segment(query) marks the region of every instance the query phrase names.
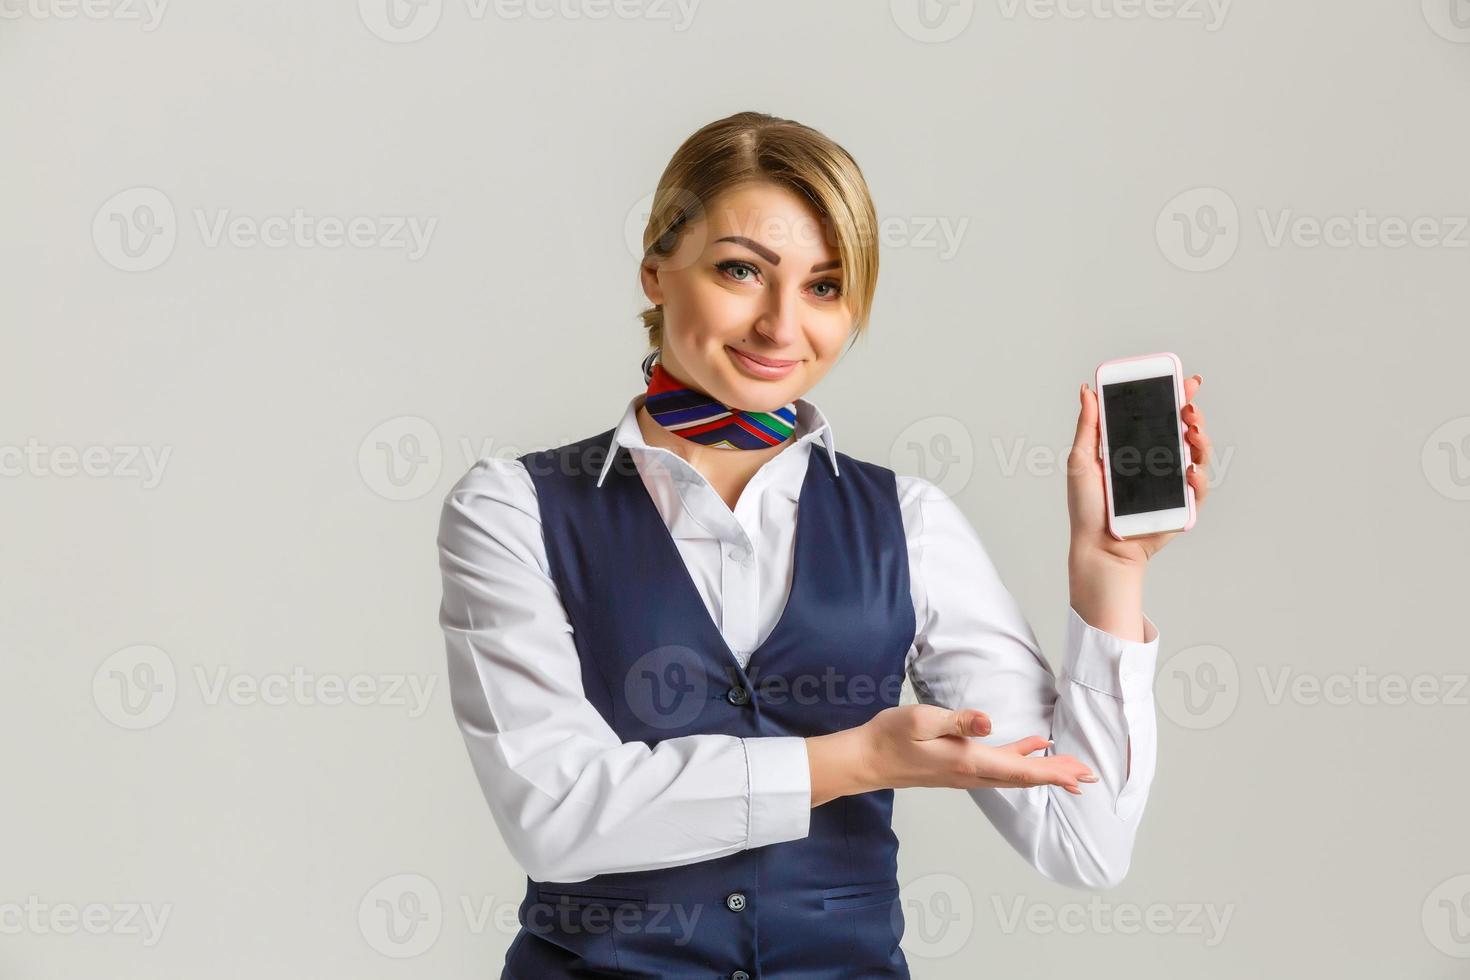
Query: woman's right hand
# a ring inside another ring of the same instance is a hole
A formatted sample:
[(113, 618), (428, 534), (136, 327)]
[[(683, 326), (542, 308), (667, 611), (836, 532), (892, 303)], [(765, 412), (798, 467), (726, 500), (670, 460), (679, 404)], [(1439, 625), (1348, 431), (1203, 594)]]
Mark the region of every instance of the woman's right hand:
[(973, 709), (948, 709), (933, 705), (915, 704), (885, 708), (858, 729), (869, 779), (883, 787), (935, 786), (968, 789), (986, 787), (1012, 788), (1055, 784), (1078, 796), (1082, 793), (1078, 783), (1098, 781), (1087, 765), (1070, 755), (1030, 756), (1052, 743), (1042, 736), (1032, 736), (1004, 745), (986, 745), (974, 737), (989, 735), (992, 726), (986, 713)]

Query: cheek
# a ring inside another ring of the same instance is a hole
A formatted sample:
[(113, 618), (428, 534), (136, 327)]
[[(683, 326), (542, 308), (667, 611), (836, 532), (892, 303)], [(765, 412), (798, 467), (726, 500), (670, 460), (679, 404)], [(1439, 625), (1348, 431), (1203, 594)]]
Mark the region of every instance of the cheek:
[(845, 310), (838, 310), (813, 319), (815, 324), (809, 334), (810, 343), (820, 360), (835, 360), (841, 353), (850, 336), (850, 318)]
[(745, 330), (755, 314), (756, 302), (750, 297), (741, 295), (711, 282), (701, 282), (688, 285), (680, 294), (682, 318), (693, 332), (710, 335), (721, 335)]

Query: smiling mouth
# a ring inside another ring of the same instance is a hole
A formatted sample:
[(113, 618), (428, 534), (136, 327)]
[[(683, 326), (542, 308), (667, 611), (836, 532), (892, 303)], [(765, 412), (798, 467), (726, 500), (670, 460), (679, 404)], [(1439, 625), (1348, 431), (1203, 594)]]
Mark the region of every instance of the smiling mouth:
[(799, 363), (795, 360), (786, 360), (764, 357), (730, 347), (730, 350), (759, 364), (773, 368), (783, 368)]

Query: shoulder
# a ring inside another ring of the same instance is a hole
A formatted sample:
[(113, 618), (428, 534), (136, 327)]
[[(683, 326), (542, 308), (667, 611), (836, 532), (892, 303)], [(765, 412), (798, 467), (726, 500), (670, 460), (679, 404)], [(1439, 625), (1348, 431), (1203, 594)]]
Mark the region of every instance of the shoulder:
[(485, 456), (475, 461), (446, 494), (444, 507), (458, 506), (493, 511), (498, 507), (521, 511), (533, 517), (538, 516), (536, 476), (551, 472), (589, 474), (596, 476), (600, 471), (613, 433), (612, 429), (558, 446), (527, 452), (514, 457)]
[(932, 512), (937, 508), (958, 511), (958, 507), (949, 495), (931, 480), (919, 475), (901, 473), (896, 475), (896, 490), (900, 506), (907, 520), (910, 514), (916, 523), (925, 512)]
[(492, 509), (497, 506), (521, 507), (528, 501), (534, 508), (535, 488), (527, 468), (520, 459), (485, 456), (478, 460), (456, 481), (444, 498), (445, 508), (453, 506), (483, 509)]
[(984, 546), (974, 525), (953, 498), (933, 482), (920, 476), (901, 474), (896, 478), (899, 504), (911, 548), (917, 551), (984, 550)]
[(917, 510), (925, 503), (941, 498), (948, 501), (949, 499), (934, 483), (924, 477), (908, 474), (896, 474), (896, 488), (901, 507)]
[(475, 462), (456, 482), (443, 499), (438, 530), (438, 547), (446, 553), (471, 554), (489, 546), (500, 546), (523, 554), (532, 552), (540, 535), (540, 516), (535, 487), (525, 466), (517, 459), (483, 457)]
[(932, 482), (924, 477), (899, 472), (881, 464), (858, 458), (837, 450), (836, 455), (840, 476), (839, 483), (893, 494), (903, 515), (905, 527), (918, 527), (925, 506), (940, 501), (953, 505), (949, 497)]
[(528, 538), (533, 534), (539, 537), (542, 520), (542, 480), (552, 475), (573, 476), (582, 478), (565, 482), (566, 489), (584, 485), (592, 487), (601, 471), (614, 430), (610, 429), (576, 441), (511, 457), (485, 456), (475, 461), (450, 489), (444, 498), (441, 516), (441, 541), (456, 533), (520, 534)]

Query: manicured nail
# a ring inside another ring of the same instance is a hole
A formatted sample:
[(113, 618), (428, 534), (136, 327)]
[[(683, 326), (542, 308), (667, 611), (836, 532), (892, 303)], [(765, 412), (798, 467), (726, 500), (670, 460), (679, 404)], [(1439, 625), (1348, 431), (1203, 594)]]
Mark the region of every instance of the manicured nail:
[(1197, 384), (1202, 385), (1202, 374), (1197, 374), (1194, 376), (1197, 381)]
[(1098, 781), (1098, 777), (1089, 773), (1090, 774), (1085, 774), (1078, 777), (1078, 781), (1092, 783)]

